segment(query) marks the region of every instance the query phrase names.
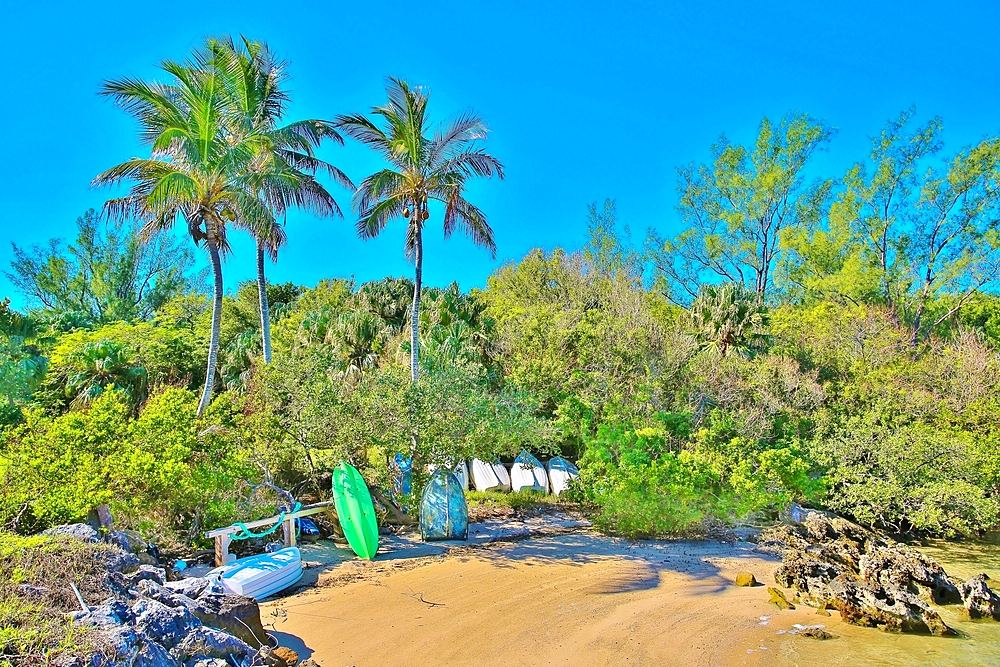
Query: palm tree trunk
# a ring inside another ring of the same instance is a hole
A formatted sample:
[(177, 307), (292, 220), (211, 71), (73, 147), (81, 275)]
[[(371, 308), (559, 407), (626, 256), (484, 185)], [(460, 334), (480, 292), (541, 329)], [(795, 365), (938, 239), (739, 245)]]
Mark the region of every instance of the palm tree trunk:
[(269, 306), (267, 294), (267, 284), (265, 274), (265, 250), (262, 241), (258, 239), (257, 244), (257, 277), (259, 296), (259, 304), (263, 353), (265, 365), (271, 363), (272, 359), (270, 324)]
[[(414, 384), (418, 379), (418, 360), (419, 348), (418, 333), (420, 298), (422, 283), (422, 243), (421, 230), (418, 224), (414, 237), (414, 250), (415, 270), (414, 289), (411, 313), (411, 380)], [(420, 214), (419, 208), (414, 213), (415, 217)]]
[(197, 411), (197, 416), (201, 417), (207, 408), (211, 400), (214, 385), (220, 337), (223, 294), (223, 284), (221, 258), (217, 242), (210, 238), (207, 242), (209, 249), (214, 281), (214, 292), (212, 325), (205, 384), (203, 393)]

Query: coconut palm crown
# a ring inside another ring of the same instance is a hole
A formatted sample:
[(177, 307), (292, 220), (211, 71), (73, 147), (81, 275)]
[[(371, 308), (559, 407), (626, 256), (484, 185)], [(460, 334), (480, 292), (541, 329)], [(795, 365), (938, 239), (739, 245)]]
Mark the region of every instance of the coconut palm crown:
[(315, 156), (314, 151), (326, 138), (342, 146), (343, 139), (331, 122), (314, 119), (297, 121), (284, 125), (278, 125), (285, 112), (289, 97), (283, 86), (287, 79), (287, 67), (264, 44), (242, 37), (238, 43), (230, 38), (208, 42), (216, 69), (224, 74), (232, 105), (233, 131), (244, 136), (256, 136), (258, 152), (252, 161), (250, 177), (261, 201), (274, 215), (274, 220), (262, 228), (250, 230), (257, 244), (257, 274), (264, 363), (271, 363), (270, 313), (267, 298), (265, 270), (265, 254), (276, 262), (278, 252), (288, 241), (282, 222), (289, 208), (304, 209), (320, 217), (332, 216), (343, 217), (335, 198), (314, 177), (320, 171), (339, 185), (354, 191), (355, 185), (341, 170)]
[(364, 178), (351, 201), (358, 216), (357, 229), (359, 236), (366, 239), (378, 236), (391, 219), (407, 219), (405, 252), (415, 265), (413, 298), (411, 309), (411, 379), (415, 382), (418, 377), (418, 330), (423, 253), (422, 234), (430, 216), (429, 203), (434, 200), (443, 204), (443, 229), (446, 240), (456, 229), (464, 233), (495, 257), (495, 244), (492, 230), (484, 213), (465, 198), (465, 185), (473, 177), (504, 177), (503, 165), (477, 143), (486, 138), (487, 129), (481, 118), (473, 113), (466, 113), (439, 127), (432, 136), (427, 110), (428, 95), (418, 87), (413, 87), (401, 79), (389, 78), (387, 82), (388, 103), (373, 108), (370, 115), (356, 114), (339, 116), (335, 125), (346, 134), (375, 150), (389, 163), (389, 167)]

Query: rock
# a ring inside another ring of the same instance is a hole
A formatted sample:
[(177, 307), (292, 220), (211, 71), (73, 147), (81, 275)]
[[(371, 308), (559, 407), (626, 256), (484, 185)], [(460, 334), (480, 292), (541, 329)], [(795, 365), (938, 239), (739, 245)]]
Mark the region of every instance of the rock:
[(830, 612), (827, 609), (826, 604), (823, 604), (817, 608), (816, 615), (827, 617), (831, 616)]
[(737, 573), (735, 580), (735, 585), (743, 587), (752, 587), (757, 585), (757, 581), (752, 573), (744, 571)]
[(117, 549), (110, 549), (99, 555), (105, 568), (110, 572), (118, 573), (122, 574), (132, 572), (138, 568), (139, 564), (138, 558), (133, 553), (126, 553)]
[(769, 587), (767, 590), (770, 595), (770, 599), (769, 602), (775, 605), (779, 610), (791, 610), (796, 608), (787, 599), (784, 593), (779, 589)]
[(978, 574), (960, 585), (960, 592), (967, 614), (971, 619), (990, 618), (1000, 620), (1000, 596), (993, 592), (986, 582), (991, 579), (985, 574)]
[(759, 529), (751, 527), (739, 527), (732, 529), (732, 533), (738, 540), (746, 542), (755, 543), (759, 540), (761, 533)]
[(311, 659), (307, 659), (301, 662), (300, 662), (298, 667), (321, 667), (315, 660)]
[(170, 591), (181, 594), (193, 599), (197, 597), (208, 588), (211, 583), (208, 579), (201, 577), (191, 577), (173, 581), (169, 581), (164, 584)]
[(229, 663), (225, 660), (220, 658), (203, 658), (189, 663), (190, 667), (230, 667)]
[(272, 651), (272, 655), (273, 655), (284, 663), (288, 667), (296, 667), (299, 662), (299, 657), (296, 651), (286, 647), (278, 647)]
[(962, 602), (963, 597), (957, 586), (953, 583), (940, 565), (916, 550), (903, 545), (871, 546), (871, 550), (859, 559), (859, 574), (863, 580), (883, 585), (899, 587), (919, 595), (925, 588), (929, 593), (930, 600), (936, 604), (956, 604)]
[(148, 548), (148, 544), (139, 533), (131, 530), (124, 530), (120, 531), (111, 531), (105, 538), (106, 541), (114, 544), (127, 553), (138, 554), (145, 553)]
[(801, 636), (813, 638), (821, 640), (825, 640), (834, 638), (834, 635), (826, 631), (822, 628), (818, 626), (810, 626), (803, 630), (799, 633)]
[(263, 628), (258, 604), (253, 598), (237, 595), (204, 593), (194, 600), (196, 606), (190, 610), (204, 625), (227, 632), (239, 638), (252, 647), (258, 648), (268, 643), (267, 635)]
[(77, 623), (93, 627), (104, 628), (124, 625), (133, 621), (134, 617), (131, 609), (123, 602), (115, 600), (94, 608), (89, 612), (74, 612), (70, 615)]
[(190, 611), (183, 607), (170, 607), (156, 600), (141, 597), (132, 607), (132, 612), (135, 616), (134, 624), (137, 630), (154, 637), (168, 649), (172, 648), (178, 643), (194, 628), (202, 624)]
[(775, 582), (780, 586), (797, 590), (803, 599), (820, 604), (824, 603), (832, 597), (827, 584), (841, 574), (841, 568), (836, 565), (817, 560), (799, 553), (794, 553), (783, 561), (781, 565), (776, 568), (774, 575)]
[(193, 629), (171, 650), (171, 654), (179, 661), (185, 662), (195, 657), (202, 658), (211, 658), (232, 659), (238, 663), (256, 652), (246, 643), (230, 634), (214, 629), (201, 626)]
[(130, 588), (136, 588), (141, 581), (152, 581), (161, 586), (166, 583), (166, 574), (165, 569), (143, 564), (133, 573), (126, 576), (126, 581)]
[(20, 584), (17, 588), (18, 592), (21, 596), (39, 599), (44, 597), (50, 593), (50, 589), (46, 587), (38, 587), (27, 584)]
[(144, 632), (137, 631), (132, 627), (125, 625), (105, 630), (101, 634), (107, 647), (112, 663), (115, 667), (181, 667), (180, 663), (160, 644)]
[(852, 624), (878, 628), (884, 631), (929, 633), (938, 636), (955, 635), (954, 631), (944, 623), (939, 614), (923, 600), (902, 588), (890, 586), (879, 586), (850, 575), (840, 575), (829, 584), (833, 595), (835, 608), (839, 610), (842, 619)]
[(42, 535), (67, 537), (89, 543), (95, 543), (100, 540), (100, 536), (97, 530), (85, 523), (79, 523), (75, 524), (63, 525), (50, 528), (42, 532)]

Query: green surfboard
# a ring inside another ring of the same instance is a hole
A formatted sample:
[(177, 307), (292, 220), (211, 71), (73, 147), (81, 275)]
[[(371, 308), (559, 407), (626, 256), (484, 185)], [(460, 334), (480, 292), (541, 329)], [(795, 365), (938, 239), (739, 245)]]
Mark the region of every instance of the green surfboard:
[(356, 468), (342, 461), (340, 466), (333, 471), (333, 491), (335, 507), (346, 538), (353, 551), (361, 558), (373, 560), (378, 548), (378, 530), (375, 511), (370, 493), (364, 479)]

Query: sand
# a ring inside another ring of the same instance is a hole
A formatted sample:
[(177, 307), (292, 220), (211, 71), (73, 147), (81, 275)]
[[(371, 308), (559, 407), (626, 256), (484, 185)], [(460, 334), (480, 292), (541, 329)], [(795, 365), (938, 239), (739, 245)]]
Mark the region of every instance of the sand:
[[(338, 554), (310, 572), (307, 589), (262, 606), (262, 616), (280, 642), (325, 667), (420, 665), (475, 665), (479, 667), (523, 665), (686, 665), (797, 665), (795, 646), (798, 642), (819, 644), (818, 640), (791, 635), (796, 625), (822, 624), (839, 635), (839, 617), (820, 617), (807, 606), (780, 612), (769, 602), (765, 587), (744, 588), (732, 585), (737, 572), (748, 569), (762, 582), (770, 582), (777, 561), (754, 551), (752, 544), (741, 542), (628, 542), (585, 531), (506, 542), (474, 541), (472, 547), (431, 550), (397, 543), (373, 563), (361, 563)], [(305, 559), (324, 555), (314, 547), (305, 552)]]

